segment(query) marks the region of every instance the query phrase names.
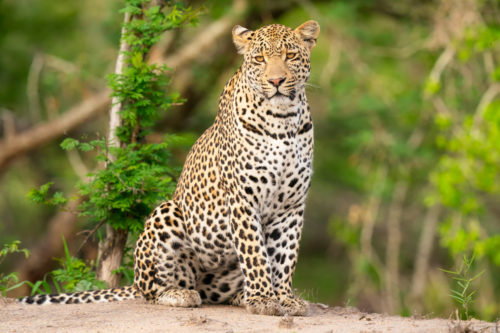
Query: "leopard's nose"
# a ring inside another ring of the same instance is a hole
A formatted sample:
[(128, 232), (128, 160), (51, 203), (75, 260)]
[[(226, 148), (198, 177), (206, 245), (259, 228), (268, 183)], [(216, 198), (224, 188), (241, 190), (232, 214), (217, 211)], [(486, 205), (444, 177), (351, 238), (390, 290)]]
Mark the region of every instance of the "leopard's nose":
[(276, 78), (267, 80), (269, 83), (276, 87), (278, 87), (287, 79), (284, 77), (280, 77), (282, 78)]

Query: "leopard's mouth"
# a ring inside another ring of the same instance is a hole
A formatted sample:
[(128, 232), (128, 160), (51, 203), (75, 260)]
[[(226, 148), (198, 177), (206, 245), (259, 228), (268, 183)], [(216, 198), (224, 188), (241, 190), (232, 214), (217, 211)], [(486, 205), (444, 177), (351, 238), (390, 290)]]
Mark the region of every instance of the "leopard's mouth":
[(272, 96), (268, 97), (268, 99), (279, 98), (281, 97), (291, 99), (289, 100), (293, 100), (295, 97), (295, 89), (292, 89), (289, 94), (285, 94), (283, 93), (278, 89), (276, 89), (276, 91)]

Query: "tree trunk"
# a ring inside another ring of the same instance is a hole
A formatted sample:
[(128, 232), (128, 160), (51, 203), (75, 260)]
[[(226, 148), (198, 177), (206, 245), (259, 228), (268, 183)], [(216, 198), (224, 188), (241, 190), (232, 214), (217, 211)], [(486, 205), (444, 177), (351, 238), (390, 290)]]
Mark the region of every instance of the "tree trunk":
[[(128, 230), (119, 229), (115, 229), (108, 224), (106, 226), (106, 237), (104, 241), (99, 244), (98, 257), (99, 263), (97, 269), (97, 279), (106, 281), (110, 288), (119, 287), (120, 277), (112, 272), (120, 267), (124, 249), (128, 234)], [(111, 104), (108, 141), (108, 147), (118, 147), (122, 144), (116, 134), (116, 130), (121, 124), (121, 118), (119, 114), (121, 107), (118, 99), (114, 97)], [(124, 19), (124, 24), (121, 33), (121, 42), (120, 49), (115, 69), (115, 74), (120, 74), (123, 72), (125, 53), (129, 47), (124, 39), (125, 29), (125, 24), (131, 20), (131, 13), (126, 13)], [(107, 158), (111, 161), (114, 159), (110, 153)]]
[(387, 222), (387, 235), (388, 235), (386, 251), (386, 265), (385, 280), (386, 302), (386, 311), (391, 314), (394, 314), (399, 308), (398, 301), (399, 303), (399, 256), (401, 241), (401, 218), (403, 210), (404, 200), (405, 200), (408, 188), (408, 182), (404, 180), (401, 180), (396, 183), (393, 193), (393, 199), (389, 210)]
[(427, 274), (435, 237), (436, 231), (436, 227), (438, 222), (441, 209), (441, 205), (437, 204), (428, 209), (428, 210), (423, 223), (423, 227), (415, 259), (415, 267), (412, 279), (411, 298), (413, 307), (418, 313), (422, 311), (423, 307), (422, 302), (422, 298), (427, 280)]
[(99, 244), (98, 253), (98, 257), (99, 263), (97, 269), (97, 278), (100, 280), (106, 281), (111, 288), (119, 287), (120, 282), (120, 277), (118, 274), (114, 274), (113, 271), (119, 268), (121, 264), (124, 249), (127, 239), (128, 231), (123, 229), (115, 229), (107, 223), (106, 228), (106, 238)]

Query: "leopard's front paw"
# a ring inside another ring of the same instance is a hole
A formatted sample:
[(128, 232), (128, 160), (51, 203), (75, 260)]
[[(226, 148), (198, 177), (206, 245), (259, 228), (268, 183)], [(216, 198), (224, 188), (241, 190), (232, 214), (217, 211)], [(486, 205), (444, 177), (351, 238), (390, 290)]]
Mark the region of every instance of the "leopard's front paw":
[(198, 307), (202, 304), (201, 298), (199, 294), (196, 290), (180, 289), (169, 289), (160, 294), (156, 301), (157, 305), (158, 304), (166, 305), (174, 307)]
[(292, 316), (305, 316), (308, 314), (309, 304), (308, 302), (300, 298), (292, 297), (283, 297), (285, 298), (281, 298), (279, 302), (283, 310), (287, 315)]
[(253, 296), (251, 297), (247, 297), (246, 302), (246, 307), (249, 312), (254, 314), (269, 315), (276, 316), (280, 316), (284, 314), (282, 309), (277, 299), (267, 297), (257, 296)]
[(241, 307), (241, 306), (245, 306), (244, 293), (243, 291), (239, 291), (236, 293), (230, 298), (229, 303), (231, 305)]

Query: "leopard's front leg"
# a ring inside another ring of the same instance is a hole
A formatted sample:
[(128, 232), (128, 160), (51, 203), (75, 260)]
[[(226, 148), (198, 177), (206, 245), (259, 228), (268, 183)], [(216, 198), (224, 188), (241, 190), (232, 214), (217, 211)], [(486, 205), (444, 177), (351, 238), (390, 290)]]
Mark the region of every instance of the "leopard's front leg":
[(247, 309), (251, 313), (267, 315), (284, 315), (273, 287), (272, 275), (270, 262), (266, 250), (265, 243), (259, 216), (253, 210), (250, 205), (246, 205), (242, 203), (240, 204), (231, 205), (231, 225), (234, 245), (237, 253), (241, 269), (244, 276), (244, 297)]
[(302, 299), (294, 295), (292, 287), (292, 280), (298, 257), (299, 244), (303, 222), (304, 205), (302, 204), (285, 212), (278, 218), (264, 226), (266, 247), (271, 267), (274, 289), (284, 312), (289, 315), (296, 316), (302, 316), (307, 315), (308, 309), (308, 303)]

